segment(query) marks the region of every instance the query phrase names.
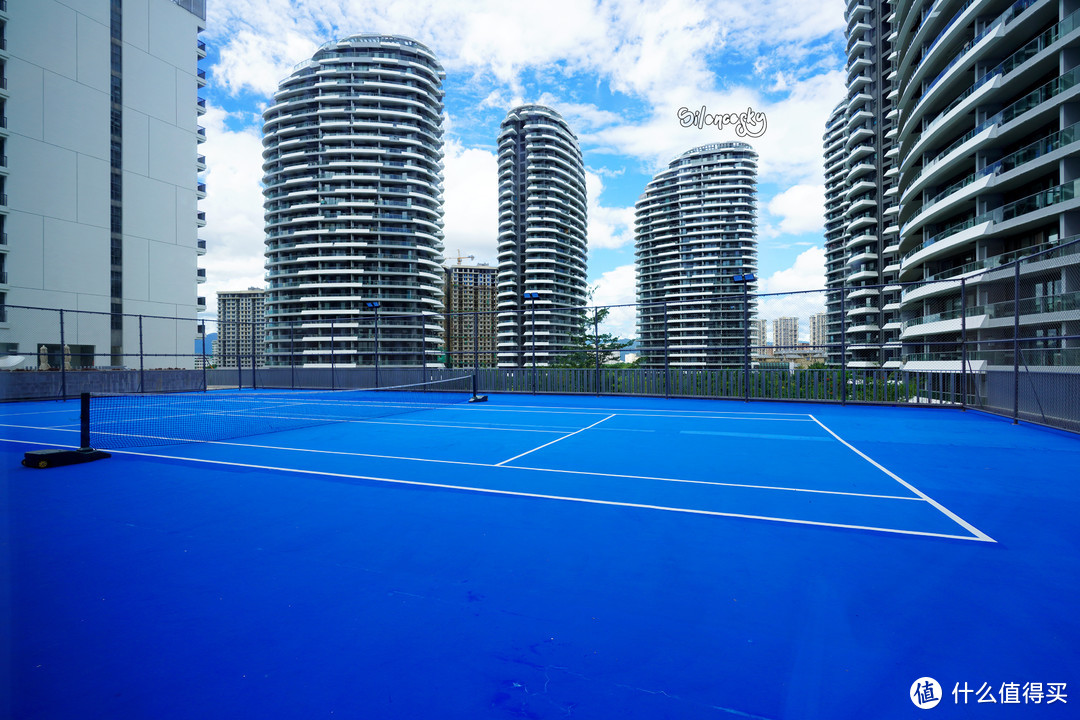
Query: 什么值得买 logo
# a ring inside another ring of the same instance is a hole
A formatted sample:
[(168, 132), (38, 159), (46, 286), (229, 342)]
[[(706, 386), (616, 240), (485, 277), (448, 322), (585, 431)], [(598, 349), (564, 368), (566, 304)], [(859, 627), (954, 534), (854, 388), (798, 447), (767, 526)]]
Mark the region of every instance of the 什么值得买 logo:
[(699, 110), (692, 110), (686, 107), (680, 107), (677, 113), (680, 125), (685, 128), (693, 126), (703, 130), (706, 125), (715, 125), (719, 130), (723, 130), (725, 126), (734, 126), (735, 133), (740, 137), (746, 137), (757, 138), (763, 135), (767, 127), (767, 119), (764, 112), (756, 112), (750, 106), (744, 111), (736, 113), (709, 113), (706, 106), (702, 106)]

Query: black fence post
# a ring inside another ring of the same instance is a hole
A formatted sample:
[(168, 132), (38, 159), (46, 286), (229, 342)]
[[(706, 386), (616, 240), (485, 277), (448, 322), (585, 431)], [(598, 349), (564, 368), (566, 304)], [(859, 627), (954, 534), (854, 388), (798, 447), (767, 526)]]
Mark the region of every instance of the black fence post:
[(846, 355), (847, 351), (846, 332), (846, 317), (845, 286), (839, 287), (840, 297), (841, 346), (840, 358), (841, 362), (840, 383), (840, 401), (842, 405), (846, 404), (847, 389), (846, 366)]
[(60, 308), (59, 313), (59, 320), (61, 360), (60, 368), (61, 370), (61, 399), (65, 401), (67, 397), (66, 374), (66, 365), (63, 350), (66, 344), (65, 337), (64, 310)]
[(744, 310), (743, 314), (744, 324), (744, 402), (748, 402), (750, 395), (750, 364), (749, 331), (749, 302), (748, 289), (749, 281), (743, 280), (741, 283), (743, 288)]
[(966, 412), (967, 400), (968, 379), (967, 370), (967, 343), (966, 326), (967, 306), (966, 279), (961, 278), (960, 284), (961, 296), (961, 371), (960, 375), (961, 381), (961, 409)]
[(537, 394), (537, 377), (536, 354), (535, 316), (535, 306), (536, 298), (533, 298), (531, 302), (531, 333), (532, 377), (532, 394)]
[(330, 319), (330, 362), (331, 390), (336, 389), (335, 376), (335, 347), (334, 324), (334, 320)]
[(244, 386), (242, 379), (243, 364), (240, 343), (240, 337), (242, 330), (242, 322), (237, 319), (235, 326), (235, 330), (233, 334), (236, 355), (237, 375), (237, 389), (242, 390)]
[(664, 379), (665, 397), (670, 397), (670, 369), (669, 346), (668, 319), (668, 309), (667, 302), (663, 302), (663, 321), (664, 343)]
[(1020, 341), (1020, 310), (1019, 305), (1020, 297), (1020, 260), (1015, 260), (1014, 265), (1014, 318), (1013, 329), (1014, 361), (1013, 365), (1014, 375), (1014, 395), (1013, 424), (1018, 424), (1019, 416), (1019, 387)]
[[(474, 310), (473, 315), (473, 361), (474, 377), (479, 371), (479, 326), (479, 316), (478, 311)], [(451, 319), (451, 326), (453, 321), (452, 319)]]
[(289, 353), (290, 363), (290, 387), (295, 390), (295, 327), (294, 323), (288, 324), (290, 347)]
[(381, 387), (380, 382), (379, 336), (379, 306), (375, 304), (374, 309), (374, 357), (375, 379), (375, 388)]
[(427, 365), (427, 356), (428, 352), (427, 343), (426, 329), (424, 329), (426, 325), (426, 315), (422, 310), (421, 315), (421, 348), (422, 370), (422, 382), (426, 384), (428, 380)]
[(252, 389), (257, 389), (256, 374), (257, 359), (256, 338), (256, 325), (254, 319), (250, 322), (250, 336), (251, 358), (252, 382)]
[(208, 389), (207, 385), (206, 334), (205, 322), (199, 326), (201, 338), (200, 343), (200, 363), (202, 371), (202, 388), (204, 392)]
[(143, 318), (141, 314), (138, 317), (139, 345), (139, 358), (140, 362), (139, 375), (139, 393), (145, 393), (145, 382), (144, 351)]
[(600, 340), (598, 324), (599, 322), (599, 315), (598, 308), (594, 308), (594, 332), (596, 353), (595, 362), (595, 393), (598, 397), (601, 393), (601, 370), (600, 347)]

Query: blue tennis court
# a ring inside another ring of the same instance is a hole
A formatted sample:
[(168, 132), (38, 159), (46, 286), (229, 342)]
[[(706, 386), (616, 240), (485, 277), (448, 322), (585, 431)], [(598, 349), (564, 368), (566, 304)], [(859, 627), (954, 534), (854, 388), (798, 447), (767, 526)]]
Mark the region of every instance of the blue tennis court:
[[(0, 406), (0, 449), (4, 472), (11, 716), (21, 718), (345, 717), (350, 718), (893, 718), (920, 714), (909, 695), (916, 679), (933, 678), (941, 685), (938, 717), (1072, 717), (1080, 686), (1076, 602), (1080, 565), (1080, 437), (975, 412), (941, 409), (642, 398), (505, 394), (481, 403), (447, 405), (209, 442), (184, 442), (161, 431), (104, 461), (39, 471), (18, 465), (27, 450), (79, 446), (78, 402), (23, 403)], [(215, 399), (246, 401), (262, 391), (215, 391)]]

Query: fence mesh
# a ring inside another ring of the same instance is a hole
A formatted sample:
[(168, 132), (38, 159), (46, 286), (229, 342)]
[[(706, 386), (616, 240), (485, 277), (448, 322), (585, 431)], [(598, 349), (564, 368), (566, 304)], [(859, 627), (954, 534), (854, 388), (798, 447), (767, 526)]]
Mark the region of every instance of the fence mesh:
[(70, 397), (82, 392), (165, 392), (220, 388), (361, 388), (450, 378), (455, 370), (475, 369), (480, 392), (580, 393), (858, 403), (920, 404), (969, 407), (1080, 432), (1080, 243), (1073, 242), (1007, 263), (981, 263), (920, 282), (850, 286), (790, 293), (743, 293), (700, 300), (632, 306), (562, 308), (527, 303), (518, 310), (405, 315), (380, 306), (296, 323), (249, 317), (228, 320), (129, 315), (8, 305), (0, 308), (0, 350), (4, 365), (3, 399)]

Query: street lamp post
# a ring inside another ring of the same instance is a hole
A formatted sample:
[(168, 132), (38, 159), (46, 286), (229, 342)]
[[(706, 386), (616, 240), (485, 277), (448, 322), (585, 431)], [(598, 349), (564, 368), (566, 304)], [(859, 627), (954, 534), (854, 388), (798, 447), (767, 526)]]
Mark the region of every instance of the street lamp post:
[(378, 316), (379, 312), (380, 302), (367, 302), (366, 306), (374, 310), (374, 356), (375, 378), (375, 388), (380, 387), (379, 370), (379, 321)]
[(744, 350), (744, 400), (749, 401), (750, 362), (748, 285), (756, 280), (756, 276), (752, 273), (746, 273), (744, 274), (738, 274), (733, 276), (733, 281), (741, 285), (743, 290)]

